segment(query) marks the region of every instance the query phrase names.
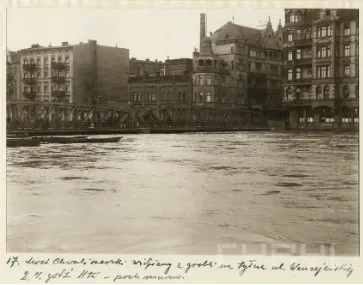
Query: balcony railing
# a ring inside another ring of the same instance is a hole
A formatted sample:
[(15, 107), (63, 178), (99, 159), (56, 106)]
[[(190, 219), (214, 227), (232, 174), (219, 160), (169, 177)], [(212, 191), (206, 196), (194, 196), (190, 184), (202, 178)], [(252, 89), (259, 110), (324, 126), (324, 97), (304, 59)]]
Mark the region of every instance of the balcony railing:
[(312, 77), (308, 78), (303, 78), (291, 80), (286, 80), (286, 78), (283, 82), (284, 85), (298, 85), (311, 84), (312, 82)]
[(23, 83), (26, 84), (35, 84), (36, 82), (36, 78), (23, 78)]
[(66, 95), (66, 91), (62, 90), (53, 90), (52, 92), (52, 96), (62, 97)]
[(64, 69), (67, 65), (66, 63), (62, 62), (52, 62), (51, 65), (52, 68), (59, 69)]
[(296, 59), (295, 64), (296, 65), (311, 65), (312, 63), (312, 58), (303, 58), (301, 59)]
[(28, 97), (35, 97), (36, 93), (35, 91), (23, 91), (23, 96)]
[(35, 63), (24, 63), (23, 65), (23, 69), (29, 70), (33, 70), (38, 68), (39, 66)]
[(294, 42), (294, 46), (301, 46), (310, 45), (312, 44), (312, 40), (311, 38), (309, 39), (302, 38), (304, 39), (295, 39)]
[(52, 82), (59, 83), (64, 83), (65, 81), (65, 77), (63, 76), (52, 76), (51, 79)]
[(198, 71), (196, 72), (201, 72), (214, 73), (218, 73), (218, 71), (219, 71), (217, 66), (198, 66), (196, 70)]

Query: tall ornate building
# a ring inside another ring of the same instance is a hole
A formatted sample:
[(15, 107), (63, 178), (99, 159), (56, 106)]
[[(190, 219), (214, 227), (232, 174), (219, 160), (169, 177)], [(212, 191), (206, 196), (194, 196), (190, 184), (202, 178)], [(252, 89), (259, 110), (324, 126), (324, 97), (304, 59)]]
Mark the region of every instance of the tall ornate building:
[(205, 14), (200, 15), (200, 52), (195, 51), (193, 56), (194, 62), (194, 71), (193, 82), (194, 100), (197, 104), (204, 103), (211, 105), (228, 104), (235, 107), (262, 110), (267, 110), (279, 107), (281, 103), (282, 86), (282, 27), (280, 23), (278, 29), (274, 32), (270, 19), (264, 29), (258, 29), (242, 26), (229, 22), (206, 38)]
[(342, 9), (285, 9), (285, 23), (283, 36), (284, 46), (284, 65), (285, 69), (283, 86), (284, 90), (283, 103), (289, 110), (291, 128), (342, 128), (357, 128), (358, 118), (359, 90), (359, 19), (358, 10)]

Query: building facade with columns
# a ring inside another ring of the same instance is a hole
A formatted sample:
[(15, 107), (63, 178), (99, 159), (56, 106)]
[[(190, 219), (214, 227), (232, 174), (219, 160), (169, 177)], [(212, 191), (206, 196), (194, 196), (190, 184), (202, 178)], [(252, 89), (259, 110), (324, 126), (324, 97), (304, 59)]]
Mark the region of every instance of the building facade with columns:
[(359, 80), (359, 17), (358, 10), (346, 9), (285, 9), (285, 23), (283, 36), (284, 46), (284, 58), (283, 105), (289, 109), (290, 117), (289, 121), (292, 128), (312, 128), (316, 129), (325, 128), (358, 128)]

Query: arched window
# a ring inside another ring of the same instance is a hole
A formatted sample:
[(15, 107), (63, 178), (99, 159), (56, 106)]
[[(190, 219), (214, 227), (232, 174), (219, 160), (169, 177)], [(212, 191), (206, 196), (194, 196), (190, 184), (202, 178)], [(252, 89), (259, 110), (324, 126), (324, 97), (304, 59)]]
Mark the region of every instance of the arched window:
[(292, 89), (293, 88), (289, 87), (286, 89), (286, 98), (288, 101), (291, 97), (292, 100)]
[(200, 66), (204, 66), (204, 60), (200, 59), (198, 62), (199, 67)]
[(307, 39), (311, 39), (311, 29), (307, 29), (305, 32), (305, 38)]
[(349, 86), (347, 85), (346, 84), (343, 88), (343, 96), (344, 98), (348, 98), (350, 94)]
[(324, 99), (329, 99), (330, 93), (330, 87), (329, 86), (325, 86), (324, 89)]
[(321, 86), (317, 86), (316, 89), (316, 96), (317, 100), (319, 97), (320, 99), (322, 94), (322, 90)]
[(294, 22), (294, 13), (291, 12), (289, 15), (289, 22)]
[(359, 97), (359, 85), (358, 83), (355, 87), (355, 95), (358, 100)]

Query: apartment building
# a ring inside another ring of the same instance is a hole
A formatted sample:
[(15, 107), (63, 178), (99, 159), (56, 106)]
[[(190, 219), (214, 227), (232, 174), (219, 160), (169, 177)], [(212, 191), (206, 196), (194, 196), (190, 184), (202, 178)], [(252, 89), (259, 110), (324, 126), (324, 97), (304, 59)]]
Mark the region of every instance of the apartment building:
[(20, 61), (19, 54), (15, 52), (7, 50), (6, 63), (6, 100), (8, 101), (12, 101), (21, 100), (20, 83), (21, 85), (20, 66)]
[(284, 44), (284, 77), (283, 86), (284, 90), (283, 105), (289, 109), (291, 128), (335, 128), (348, 127), (357, 128), (358, 119), (359, 89), (359, 17), (358, 10), (346, 9), (285, 9)]
[(98, 45), (96, 41), (91, 40), (87, 43), (80, 43), (75, 45), (71, 45), (64, 41), (61, 46), (51, 46), (45, 47), (37, 45), (32, 45), (31, 48), (25, 49), (19, 51), (20, 61), (20, 73), (22, 80), (20, 87), (22, 100), (39, 101), (49, 101), (80, 104), (98, 104), (107, 105), (109, 101), (116, 100), (127, 100), (127, 83), (129, 64), (129, 51), (126, 49)]

